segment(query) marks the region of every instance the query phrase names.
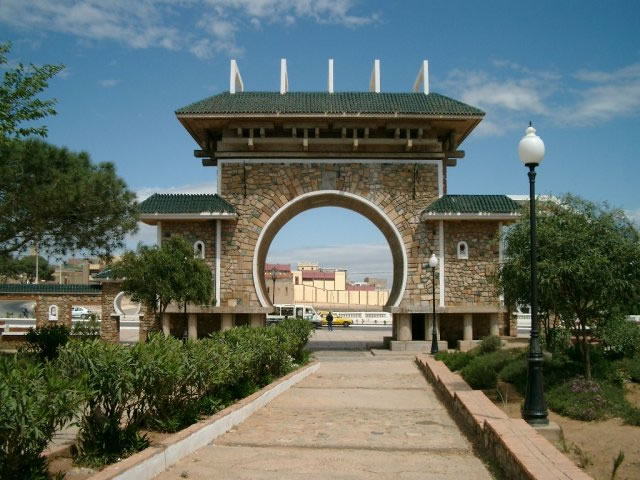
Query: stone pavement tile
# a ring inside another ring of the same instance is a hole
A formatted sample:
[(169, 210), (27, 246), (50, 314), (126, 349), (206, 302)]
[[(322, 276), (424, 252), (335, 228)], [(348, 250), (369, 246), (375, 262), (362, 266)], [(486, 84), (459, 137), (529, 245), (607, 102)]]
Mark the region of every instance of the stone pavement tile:
[(413, 389), (396, 389), (392, 390), (384, 389), (362, 389), (344, 388), (340, 389), (326, 388), (293, 388), (285, 394), (272, 401), (274, 408), (291, 409), (326, 409), (337, 410), (349, 408), (353, 406), (360, 406), (366, 409), (378, 409), (391, 411), (425, 409), (435, 409), (444, 410), (445, 408), (438, 400), (433, 393), (427, 390)]
[(418, 454), (412, 452), (392, 451), (346, 450), (314, 448), (260, 448), (216, 446), (209, 445), (190, 457), (184, 459), (156, 478), (160, 480), (181, 480), (185, 478), (194, 480), (211, 479), (240, 480), (324, 480), (328, 479), (345, 480), (375, 479), (388, 480), (488, 480), (492, 478), (480, 460), (469, 454), (448, 454), (429, 452)]
[(457, 427), (445, 410), (397, 410), (393, 412), (363, 408), (345, 408), (337, 411), (321, 409), (289, 410), (279, 407), (278, 410), (265, 408), (215, 442), (219, 445), (274, 446), (375, 449), (428, 451), (427, 450), (442, 452), (455, 451), (463, 453), (469, 449), (468, 444), (458, 431)]
[(426, 389), (424, 378), (409, 362), (384, 360), (380, 361), (373, 360), (367, 361), (368, 369), (363, 369), (361, 363), (349, 361), (341, 361), (323, 360), (318, 371), (295, 387), (300, 388), (306, 388), (310, 387), (321, 388), (374, 388), (391, 389), (395, 388), (408, 389)]

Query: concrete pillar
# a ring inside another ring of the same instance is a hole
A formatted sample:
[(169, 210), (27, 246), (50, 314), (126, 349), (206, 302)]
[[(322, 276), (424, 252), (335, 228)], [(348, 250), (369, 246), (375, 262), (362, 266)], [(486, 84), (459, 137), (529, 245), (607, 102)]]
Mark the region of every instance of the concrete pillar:
[(473, 340), (473, 336), (472, 313), (465, 313), (463, 317), (463, 341), (469, 341)]
[(411, 314), (398, 314), (396, 315), (398, 322), (397, 330), (398, 340), (401, 341), (412, 341)]
[(493, 313), (491, 314), (490, 315), (490, 335), (497, 336), (499, 336), (499, 320), (498, 322), (499, 314), (497, 313)]
[[(427, 341), (431, 341), (432, 339), (432, 330), (433, 326), (432, 321), (433, 314), (425, 314), (426, 320), (426, 337)], [(439, 319), (438, 321), (437, 319), (436, 326), (436, 330), (437, 340), (440, 341)], [(438, 319), (438, 317), (436, 314), (436, 318)]]
[(197, 314), (193, 313), (189, 313), (191, 314), (188, 314), (188, 339), (191, 340), (196, 340), (197, 338)]
[(250, 317), (250, 324), (252, 328), (264, 327), (265, 325), (266, 319), (264, 315), (262, 314), (251, 314)]
[(162, 317), (162, 327), (164, 335), (168, 337), (170, 334), (170, 318), (169, 314), (163, 314)]
[(221, 330), (224, 331), (231, 329), (233, 325), (233, 314), (229, 313), (223, 313), (222, 315)]

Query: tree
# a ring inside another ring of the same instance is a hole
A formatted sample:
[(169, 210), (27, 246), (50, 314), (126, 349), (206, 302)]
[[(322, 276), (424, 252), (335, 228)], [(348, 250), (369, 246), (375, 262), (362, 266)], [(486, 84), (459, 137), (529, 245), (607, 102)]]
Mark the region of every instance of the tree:
[(0, 255), (23, 251), (31, 245), (38, 244), (40, 251), (61, 255), (71, 251), (84, 250), (93, 255), (109, 255), (115, 250), (123, 247), (125, 236), (137, 229), (137, 206), (134, 193), (128, 190), (124, 181), (116, 175), (114, 166), (110, 163), (93, 164), (87, 152), (75, 153), (65, 148), (60, 148), (35, 139), (21, 140), (12, 139), (0, 145)]
[(181, 236), (175, 236), (163, 241), (161, 247), (139, 245), (136, 252), (127, 252), (112, 268), (114, 277), (122, 280), (121, 289), (135, 301), (142, 303), (146, 310), (153, 313), (156, 323), (155, 329), (159, 329), (162, 317), (170, 303), (175, 302), (186, 308), (187, 303), (197, 303), (204, 304), (210, 301), (212, 294), (212, 272), (202, 259), (194, 257), (193, 249)]
[[(598, 205), (575, 196), (568, 195), (557, 202), (538, 202), (537, 222), (538, 288), (538, 302), (540, 314), (548, 319), (550, 315), (557, 315), (567, 329), (575, 332), (582, 353), (586, 378), (591, 380), (590, 343), (606, 325), (629, 313), (640, 297), (640, 234), (622, 210), (609, 208), (606, 204)], [(507, 299), (523, 304), (529, 304), (529, 287), (530, 270), (529, 219), (526, 213), (505, 235), (505, 262), (500, 269), (497, 279)]]
[[(32, 64), (26, 68), (21, 62), (14, 68), (5, 70), (3, 81), (0, 85), (0, 145), (12, 137), (23, 137), (34, 135), (46, 137), (47, 131), (46, 126), (20, 126), (24, 122), (31, 122), (57, 113), (53, 107), (56, 103), (55, 99), (42, 100), (34, 97), (48, 87), (48, 81), (65, 67), (61, 65), (49, 65), (37, 66)], [(11, 43), (1, 43), (0, 48), (0, 66), (7, 64), (7, 55), (11, 48)]]
[(15, 259), (14, 278), (24, 278), (27, 282), (31, 283), (35, 282), (36, 276), (36, 263), (37, 263), (38, 276), (39, 280), (53, 280), (53, 275), (56, 269), (50, 265), (46, 259), (41, 256), (38, 257), (38, 261), (36, 262), (36, 256), (30, 255)]

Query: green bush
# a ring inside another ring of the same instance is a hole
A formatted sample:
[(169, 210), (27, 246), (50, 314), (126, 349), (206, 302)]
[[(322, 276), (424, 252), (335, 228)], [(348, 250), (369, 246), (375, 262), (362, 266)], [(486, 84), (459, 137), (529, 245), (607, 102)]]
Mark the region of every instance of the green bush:
[(468, 352), (454, 352), (442, 351), (444, 352), (439, 352), (435, 355), (435, 359), (438, 360), (443, 361), (451, 371), (455, 371), (460, 370), (472, 361), (475, 357), (474, 353)]
[(97, 321), (96, 315), (92, 313), (90, 316), (89, 320), (85, 321), (78, 322), (73, 326), (71, 334), (74, 339), (83, 340), (89, 340), (100, 339), (101, 329), (100, 322)]
[(148, 444), (146, 437), (140, 436), (137, 431), (143, 417), (143, 395), (142, 385), (145, 379), (141, 375), (141, 370), (134, 361), (132, 349), (125, 346), (95, 340), (84, 342), (72, 342), (60, 351), (59, 360), (59, 368), (71, 377), (85, 374), (91, 394), (82, 411), (77, 439), (76, 463), (96, 467), (113, 462), (145, 448)]
[(640, 353), (640, 326), (623, 318), (618, 318), (605, 323), (603, 327), (598, 331), (601, 341), (601, 345), (608, 358), (632, 358)]
[(88, 394), (82, 384), (82, 378), (71, 379), (62, 375), (56, 366), (49, 364), (43, 366), (29, 361), (20, 361), (15, 357), (0, 356), (0, 478), (5, 480), (40, 479), (48, 478), (46, 458), (41, 455), (56, 431), (72, 420), (74, 415)]
[(640, 383), (640, 355), (639, 357), (629, 358), (625, 358), (614, 363), (614, 368), (623, 370), (627, 378), (633, 382)]
[(546, 396), (547, 403), (550, 408), (560, 414), (574, 419), (587, 421), (604, 419), (611, 416), (624, 414), (629, 406), (624, 399), (624, 394), (622, 389), (601, 381), (589, 381), (580, 375), (550, 389)]
[(461, 374), (465, 381), (474, 389), (491, 389), (496, 387), (498, 373), (504, 368), (506, 364), (512, 361), (516, 355), (513, 351), (505, 350), (499, 350), (492, 353), (477, 356), (461, 370)]
[(69, 339), (70, 333), (70, 329), (64, 325), (60, 324), (47, 325), (42, 327), (30, 328), (25, 337), (27, 344), (27, 350), (38, 354), (43, 362), (52, 360), (57, 358), (59, 348), (65, 346)]
[(483, 355), (497, 351), (502, 347), (502, 342), (500, 337), (491, 335), (490, 336), (484, 337), (476, 348), (479, 354)]
[(525, 354), (521, 354), (520, 356), (515, 357), (500, 370), (498, 377), (501, 381), (511, 383), (519, 393), (524, 394), (526, 389), (528, 370), (528, 362)]

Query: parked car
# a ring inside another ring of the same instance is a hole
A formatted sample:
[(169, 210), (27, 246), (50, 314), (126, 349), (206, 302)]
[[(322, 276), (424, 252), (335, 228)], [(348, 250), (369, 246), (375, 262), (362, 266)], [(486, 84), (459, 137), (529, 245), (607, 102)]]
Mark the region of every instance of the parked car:
[(88, 319), (91, 312), (87, 309), (83, 307), (72, 307), (72, 318), (75, 318)]
[[(333, 316), (333, 325), (336, 326), (342, 326), (346, 328), (350, 326), (352, 322), (352, 320), (344, 317), (337, 316), (332, 314)], [(322, 320), (322, 325), (327, 327), (328, 323), (326, 319), (326, 315), (325, 315)]]
[(322, 324), (322, 319), (312, 306), (308, 305), (292, 304), (275, 304), (273, 312), (267, 315), (267, 326), (274, 325), (286, 318), (303, 318), (313, 324), (315, 328), (321, 328)]

